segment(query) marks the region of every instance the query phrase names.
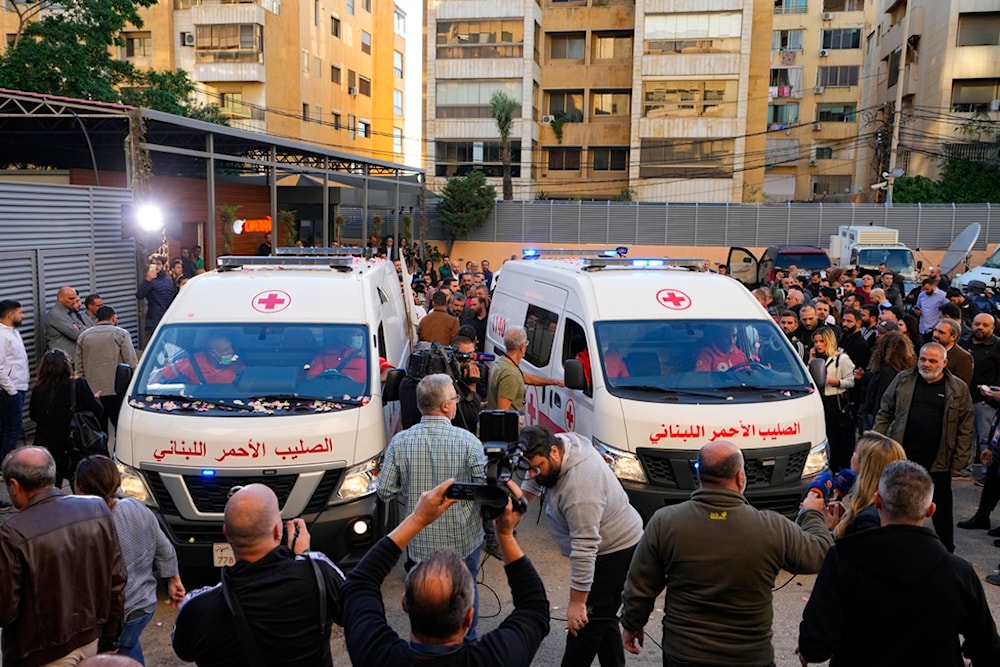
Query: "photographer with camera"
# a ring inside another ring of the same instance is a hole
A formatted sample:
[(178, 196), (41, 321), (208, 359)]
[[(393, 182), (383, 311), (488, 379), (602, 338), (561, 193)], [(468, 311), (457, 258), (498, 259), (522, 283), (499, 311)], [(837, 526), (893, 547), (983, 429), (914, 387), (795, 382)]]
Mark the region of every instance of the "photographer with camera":
[[(475, 614), (472, 603), (475, 578), (454, 552), (437, 550), (408, 573), (403, 604), (411, 623), (409, 642), (399, 637), (387, 622), (381, 592), (382, 584), (411, 540), (460, 508), (449, 510), (457, 501), (445, 496), (454, 479), (449, 479), (421, 494), (412, 512), (386, 537), (374, 545), (351, 572), (344, 587), (345, 641), (354, 667), (384, 667), (388, 665), (463, 665), (509, 667), (529, 666), (549, 628), (549, 605), (540, 576), (515, 540), (514, 530), (522, 516), (515, 512), (510, 501), (494, 522), (515, 609), (498, 627), (475, 642), (464, 641)], [(518, 492), (515, 484), (508, 482), (507, 486), (516, 499)]]
[(518, 442), (531, 469), (521, 487), (528, 502), (538, 495), (546, 495), (545, 509), (553, 538), (563, 555), (570, 557), (571, 571), (566, 646), (562, 661), (563, 667), (590, 665), (596, 654), (602, 667), (623, 666), (625, 661), (618, 616), (625, 579), (632, 556), (643, 532), (642, 518), (630, 504), (622, 485), (592, 444), (575, 433), (554, 434), (543, 426), (528, 426), (521, 430)]
[[(377, 494), (386, 503), (401, 495), (406, 499), (408, 512), (413, 512), (419, 496), (449, 478), (465, 482), (481, 482), (485, 480), (486, 457), (482, 444), (472, 433), (452, 425), (460, 398), (451, 377), (445, 374), (429, 374), (419, 381), (416, 391), (417, 403), (422, 417), (419, 423), (395, 435), (389, 443), (377, 481)], [(472, 501), (460, 503), (459, 507), (414, 537), (408, 548), (408, 557), (419, 564), (437, 550), (448, 549), (456, 552), (464, 559), (470, 572), (477, 573), (484, 539), (483, 527), (476, 505)], [(477, 616), (474, 612), (467, 636), (468, 641), (475, 641)], [(478, 588), (475, 589), (473, 611), (478, 611)]]
[(431, 374), (442, 373), (452, 378), (459, 397), (456, 413), (451, 421), (454, 426), (467, 430), (474, 435), (478, 433), (479, 413), (487, 392), (488, 367), (476, 360), (475, 343), (462, 336), (456, 336), (447, 347), (432, 345), (430, 349), (418, 351), (412, 354), (407, 365), (407, 374), (399, 384), (400, 404), (403, 429), (407, 429), (419, 422), (422, 416), (417, 403), (417, 385), (425, 377)]

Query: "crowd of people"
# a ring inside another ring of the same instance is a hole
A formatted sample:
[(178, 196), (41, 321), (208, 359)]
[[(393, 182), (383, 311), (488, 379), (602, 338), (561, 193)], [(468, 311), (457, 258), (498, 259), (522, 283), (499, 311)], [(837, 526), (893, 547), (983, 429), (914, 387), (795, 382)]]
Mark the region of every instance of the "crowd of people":
[[(490, 462), (477, 435), (480, 408), (523, 413), (526, 384), (561, 384), (520, 369), (528, 337), (525, 327), (506, 327), (503, 351), (489, 367), (481, 363), (493, 275), (486, 260), (461, 266), (446, 259), (442, 266), (420, 265), (412, 277), (416, 302), (431, 306), (417, 325), (422, 348), (449, 347), (461, 371), (407, 377), (401, 389), (404, 428), (389, 443), (376, 485), (378, 497), (401, 506), (404, 518), (347, 574), (314, 549), (304, 520), (282, 521), (278, 498), (269, 486), (254, 483), (231, 492), (222, 528), (235, 558), (218, 585), (187, 592), (178, 574), (176, 556), (147, 506), (121, 495), (119, 470), (107, 456), (66, 459), (60, 422), (73, 403), (116, 419), (113, 399), (105, 406), (108, 364), (134, 363), (110, 308), (98, 298), (91, 325), (73, 288), (63, 287), (52, 310), (53, 342), (43, 358), (31, 404), (32, 419), (45, 424), (32, 447), (7, 447), (9, 406), (0, 406), (3, 481), (17, 511), (0, 528), (0, 618), (5, 665), (74, 665), (106, 651), (143, 663), (139, 637), (152, 616), (158, 583), (178, 610), (171, 639), (177, 657), (203, 665), (331, 665), (331, 625), (340, 625), (354, 667), (396, 665), (530, 665), (553, 621), (546, 584), (556, 584), (558, 573), (542, 578), (518, 542), (515, 530), (528, 503), (540, 499), (555, 546), (570, 561), (560, 607), (566, 632), (562, 666), (619, 666), (644, 649), (648, 621), (664, 589), (662, 661), (667, 667), (774, 666), (772, 593), (777, 572), (818, 574), (800, 623), (797, 653), (802, 664), (831, 660), (831, 665), (1000, 664), (1000, 638), (979, 577), (955, 552), (951, 484), (978, 459), (986, 468), (980, 509), (959, 528), (987, 529), (1000, 496), (1000, 346), (993, 319), (939, 288), (941, 275), (929, 275), (916, 294), (902, 295), (891, 273), (859, 277), (836, 270), (799, 277), (795, 269), (755, 292), (805, 362), (824, 368), (822, 393), (832, 471), (854, 482), (831, 495), (818, 483), (793, 519), (748, 505), (743, 452), (723, 439), (702, 446), (693, 465), (700, 487), (684, 502), (659, 509), (645, 524), (602, 455), (584, 438), (529, 424), (517, 429), (517, 473), (502, 485), (508, 503), (487, 518), (460, 491), (489, 480)], [(18, 327), (23, 316), (19, 303), (1, 301), (0, 350), (5, 401), (22, 404), (29, 378)], [(491, 632), (479, 629), (476, 575), (486, 552), (502, 560), (514, 608)], [(402, 637), (388, 624), (382, 591), (384, 580), (402, 558), (407, 573), (402, 606), (410, 622), (409, 637)], [(731, 352), (731, 332), (724, 330), (696, 363), (709, 369)], [(885, 614), (886, 598), (921, 614)], [(387, 260), (401, 252), (384, 239)], [(161, 280), (159, 263), (146, 282)], [(75, 496), (58, 489), (68, 478)]]

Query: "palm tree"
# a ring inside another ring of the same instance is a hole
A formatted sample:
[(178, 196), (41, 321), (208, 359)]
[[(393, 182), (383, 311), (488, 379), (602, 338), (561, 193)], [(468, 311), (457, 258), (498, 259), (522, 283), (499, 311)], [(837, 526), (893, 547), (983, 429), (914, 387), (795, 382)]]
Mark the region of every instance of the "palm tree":
[(514, 119), (513, 115), (518, 103), (501, 90), (496, 90), (490, 99), (491, 113), (497, 124), (500, 135), (500, 155), (503, 171), (502, 190), (503, 200), (508, 201), (513, 200), (513, 191), (511, 173), (511, 161), (512, 157), (510, 145), (510, 136)]

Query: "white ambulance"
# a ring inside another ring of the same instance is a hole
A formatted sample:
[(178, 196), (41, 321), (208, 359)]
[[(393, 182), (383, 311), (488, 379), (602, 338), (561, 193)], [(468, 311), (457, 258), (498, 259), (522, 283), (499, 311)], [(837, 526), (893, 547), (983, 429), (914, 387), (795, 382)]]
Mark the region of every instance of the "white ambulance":
[(503, 336), (507, 328), (516, 324), (527, 329), (528, 346), (521, 370), (565, 382), (567, 388), (527, 386), (525, 408), (526, 423), (547, 425), (555, 431), (575, 431), (592, 440), (621, 480), (633, 504), (647, 520), (660, 506), (686, 500), (696, 485), (694, 463), (700, 446), (720, 439), (734, 442), (744, 450), (748, 482), (747, 497), (756, 506), (794, 515), (810, 481), (827, 467), (827, 447), (821, 398), (807, 369), (771, 317), (740, 283), (726, 276), (680, 268), (663, 259), (592, 258), (552, 259), (542, 258), (506, 262), (495, 291), (488, 322), (487, 351), (504, 354)]
[(241, 486), (261, 482), (275, 490), (284, 520), (300, 516), (307, 521), (315, 548), (346, 564), (355, 563), (382, 533), (383, 518), (375, 497), (375, 476), (389, 438), (400, 427), (395, 393), (402, 372), (390, 372), (390, 382), (380, 382), (380, 364), (404, 367), (409, 355), (408, 312), (393, 263), (350, 257), (221, 257), (219, 270), (192, 278), (180, 291), (150, 341), (129, 384), (119, 418), (114, 454), (123, 473), (123, 491), (144, 501), (155, 512), (185, 566), (223, 566), (233, 558), (220, 530), (226, 501)]

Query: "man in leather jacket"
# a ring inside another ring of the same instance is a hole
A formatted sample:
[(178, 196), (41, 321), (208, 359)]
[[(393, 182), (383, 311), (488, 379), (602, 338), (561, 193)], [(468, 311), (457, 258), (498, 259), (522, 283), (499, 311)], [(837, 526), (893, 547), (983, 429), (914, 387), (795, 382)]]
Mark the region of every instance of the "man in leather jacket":
[(71, 657), (79, 660), (97, 653), (115, 649), (122, 629), (126, 572), (112, 515), (103, 499), (93, 497), (69, 496), (54, 487), (55, 463), (47, 449), (39, 447), (25, 447), (8, 454), (2, 464), (5, 485), (14, 505), (19, 511), (0, 528), (0, 624), (3, 628), (3, 664), (7, 667), (32, 667)]

